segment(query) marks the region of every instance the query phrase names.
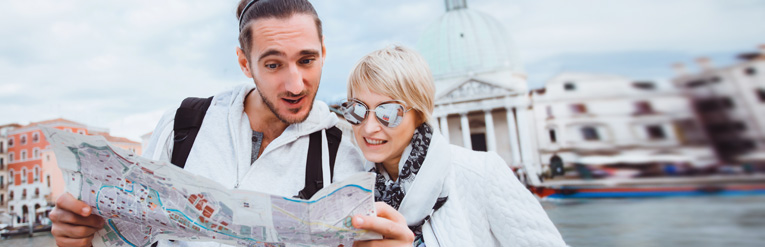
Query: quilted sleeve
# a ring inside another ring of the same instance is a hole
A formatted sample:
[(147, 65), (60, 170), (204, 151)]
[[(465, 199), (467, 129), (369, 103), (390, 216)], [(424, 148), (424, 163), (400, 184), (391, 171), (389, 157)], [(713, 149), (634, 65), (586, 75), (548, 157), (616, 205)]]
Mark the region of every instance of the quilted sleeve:
[(482, 189), (485, 193), (483, 205), (488, 205), (484, 208), (493, 235), (499, 242), (501, 246), (566, 246), (560, 234), (547, 215), (536, 198), (524, 187), (512, 173), (510, 168), (506, 164), (496, 153), (490, 153), (486, 160), (484, 176), (487, 182)]

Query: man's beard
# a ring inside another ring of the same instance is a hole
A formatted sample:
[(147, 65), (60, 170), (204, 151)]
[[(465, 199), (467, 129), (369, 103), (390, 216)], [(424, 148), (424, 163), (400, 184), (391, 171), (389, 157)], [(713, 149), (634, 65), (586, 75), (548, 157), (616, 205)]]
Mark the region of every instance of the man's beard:
[[(308, 112), (303, 117), (296, 119), (289, 119), (286, 117), (281, 115), (276, 108), (274, 103), (269, 100), (265, 95), (263, 95), (261, 91), (256, 89), (262, 100), (266, 104), (269, 109), (278, 119), (284, 123), (289, 124), (299, 123), (303, 122), (307, 118), (311, 111), (313, 106), (313, 102), (316, 95), (314, 94), (307, 103), (308, 103)], [(302, 95), (306, 96), (301, 100), (309, 100), (308, 90), (303, 90), (300, 94), (284, 93), (277, 95), (277, 99), (284, 95), (288, 97), (297, 97)], [(297, 109), (289, 109), (287, 110), (293, 113), (297, 113), (304, 108), (299, 108)]]

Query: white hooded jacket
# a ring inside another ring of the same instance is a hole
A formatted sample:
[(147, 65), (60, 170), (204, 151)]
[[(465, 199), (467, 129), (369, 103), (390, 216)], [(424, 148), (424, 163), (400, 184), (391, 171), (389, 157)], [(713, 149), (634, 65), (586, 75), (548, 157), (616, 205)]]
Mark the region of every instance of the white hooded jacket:
[[(264, 192), (289, 197), (296, 195), (304, 186), (306, 158), (309, 144), (309, 135), (313, 132), (334, 127), (339, 121), (323, 102), (315, 101), (307, 119), (300, 123), (289, 125), (280, 136), (273, 140), (265, 149), (255, 162), (251, 164), (252, 131), (248, 117), (244, 111), (244, 101), (248, 93), (254, 89), (254, 84), (239, 85), (232, 90), (215, 95), (208, 109), (185, 165), (184, 170), (210, 179), (221, 184), (225, 187)], [(173, 129), (175, 110), (167, 112), (159, 122), (144, 153), (145, 157), (157, 160), (169, 161), (172, 153), (173, 143)], [(354, 145), (350, 133), (344, 133), (337, 152), (334, 170), (334, 181), (341, 181), (354, 174), (363, 171), (364, 158)], [(160, 246), (226, 246), (217, 243), (207, 242), (177, 242), (160, 241)], [(324, 167), (325, 181), (329, 181), (328, 163), (325, 158)], [(323, 158), (328, 157), (326, 140), (323, 140)]]
[[(416, 225), (430, 216), (423, 224), (423, 238), (427, 247), (446, 246), (502, 246), (559, 247), (566, 246), (560, 234), (534, 196), (517, 179), (500, 156), (493, 152), (478, 152), (449, 144), (445, 138), (438, 133), (434, 133), (426, 157), (417, 175), (402, 201), (398, 210), (406, 219), (408, 225)], [(448, 198), (441, 208), (434, 212), (433, 208), (438, 198)], [(375, 165), (367, 161), (365, 168), (370, 169)], [(403, 166), (406, 159), (402, 158), (399, 167)], [(410, 153), (411, 145), (403, 152)]]

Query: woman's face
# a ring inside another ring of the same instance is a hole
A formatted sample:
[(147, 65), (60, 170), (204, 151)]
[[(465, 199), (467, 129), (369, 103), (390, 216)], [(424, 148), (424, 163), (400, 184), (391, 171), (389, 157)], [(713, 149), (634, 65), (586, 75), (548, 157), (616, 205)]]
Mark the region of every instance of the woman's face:
[[(400, 125), (391, 128), (383, 126), (375, 116), (373, 112), (369, 112), (366, 118), (359, 125), (353, 125), (355, 139), (364, 155), (367, 160), (376, 163), (382, 163), (387, 167), (397, 166), (404, 150), (410, 142), (416, 128), (418, 120), (414, 109), (406, 112)], [(396, 100), (387, 96), (364, 89), (357, 93), (354, 97), (368, 106), (373, 111), (381, 102)], [(409, 105), (404, 107), (409, 110)]]

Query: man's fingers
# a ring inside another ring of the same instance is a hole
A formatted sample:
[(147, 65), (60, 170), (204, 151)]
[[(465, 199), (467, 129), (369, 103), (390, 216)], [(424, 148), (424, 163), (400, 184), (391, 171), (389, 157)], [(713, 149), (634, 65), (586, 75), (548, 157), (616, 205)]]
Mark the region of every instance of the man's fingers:
[(86, 217), (91, 215), (91, 210), (90, 206), (83, 202), (78, 200), (68, 193), (64, 193), (57, 199), (56, 204), (56, 208), (58, 208)]
[(398, 212), (393, 208), (387, 204), (383, 202), (376, 202), (375, 205), (377, 216), (380, 217), (388, 219), (394, 222), (406, 225), (406, 220), (403, 215)]
[(65, 238), (78, 239), (93, 237), (94, 235), (100, 228), (95, 228), (86, 226), (66, 225), (59, 224), (53, 227), (51, 231), (52, 235)]
[(92, 246), (92, 242), (93, 236), (89, 236), (91, 237), (78, 239), (68, 238), (59, 237), (55, 238), (57, 247), (58, 246), (65, 247), (88, 247)]
[(105, 224), (104, 220), (100, 216), (93, 214), (87, 217), (84, 217), (75, 213), (58, 208), (54, 208), (54, 209), (49, 216), (54, 225), (67, 225), (84, 226), (92, 228), (100, 229)]

